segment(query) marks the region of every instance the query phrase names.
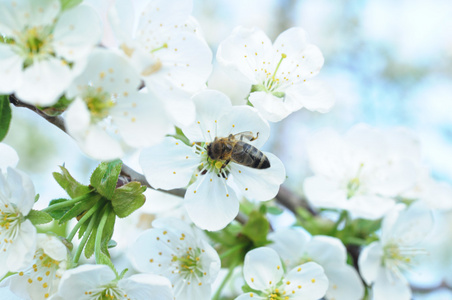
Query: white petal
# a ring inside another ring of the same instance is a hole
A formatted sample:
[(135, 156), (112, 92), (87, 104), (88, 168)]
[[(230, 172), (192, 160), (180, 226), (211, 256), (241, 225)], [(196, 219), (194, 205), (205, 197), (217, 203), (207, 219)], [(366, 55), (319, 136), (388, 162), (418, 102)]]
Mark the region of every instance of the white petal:
[(250, 94), (248, 99), (264, 118), (272, 122), (279, 122), (290, 114), (295, 110), (290, 103), (284, 101), (284, 98), (280, 98), (273, 95), (269, 93), (263, 92), (254, 92)]
[(253, 133), (254, 137), (258, 137), (257, 139), (247, 143), (249, 143), (258, 148), (262, 147), (269, 137), (270, 133), (270, 126), (258, 113), (254, 108), (247, 106), (233, 106), (229, 113), (224, 115), (218, 120), (219, 124), (216, 137), (226, 137), (232, 134), (236, 134), (249, 131)]
[(281, 261), (279, 256), (273, 249), (266, 247), (260, 247), (250, 251), (246, 254), (244, 264), (243, 271), (245, 280), (250, 287), (257, 290), (266, 290), (275, 287), (281, 280), (284, 273)]
[(274, 51), (270, 40), (263, 31), (257, 28), (248, 29), (240, 26), (235, 28), (229, 37), (219, 44), (216, 57), (218, 61), (232, 77), (250, 84), (255, 84), (259, 83), (257, 79), (256, 69), (260, 70), (263, 61), (267, 61), (272, 60)]
[(35, 196), (35, 189), (33, 183), (29, 177), (24, 173), (16, 169), (8, 167), (7, 172), (7, 179), (10, 190), (10, 195), (9, 202), (18, 208), (23, 215), (23, 216), (27, 216), (34, 204)]
[(121, 279), (118, 283), (118, 287), (122, 289), (126, 292), (128, 298), (137, 299), (150, 299), (173, 300), (173, 294), (171, 284), (171, 282), (165, 277), (160, 276), (152, 274), (136, 274), (127, 278)]
[(68, 250), (61, 240), (55, 236), (47, 234), (38, 234), (37, 237), (37, 247), (43, 249), (44, 253), (51, 257), (52, 259), (60, 261), (65, 260), (67, 259), (68, 255)]
[(110, 111), (110, 115), (113, 119), (113, 123), (117, 125), (119, 133), (125, 142), (132, 147), (144, 147), (153, 145), (163, 141), (164, 136), (172, 129), (172, 125), (169, 121), (164, 108), (160, 101), (148, 94), (140, 93), (133, 93), (125, 97), (119, 98), (116, 105)]
[(73, 269), (68, 270), (64, 272), (59, 285), (58, 294), (66, 300), (75, 300), (84, 299), (86, 296), (85, 292), (93, 291), (98, 289), (102, 286), (108, 284), (115, 279), (115, 274), (107, 265), (93, 265), (85, 264)]
[(326, 296), (327, 299), (346, 300), (359, 300), (363, 298), (364, 292), (364, 287), (361, 278), (357, 272), (351, 265), (345, 265), (339, 268), (325, 268), (325, 272), (328, 278), (329, 282), (329, 287)]
[(91, 125), (87, 130), (85, 137), (82, 139), (77, 139), (77, 141), (84, 152), (95, 159), (106, 161), (115, 159), (120, 158), (124, 155), (122, 148), (118, 140), (109, 135), (105, 130), (105, 129), (97, 125)]
[(173, 25), (185, 22), (192, 11), (193, 7), (193, 0), (175, 0), (170, 3), (165, 0), (154, 0), (147, 3), (149, 3), (143, 10), (141, 15), (140, 22), (138, 27), (141, 29), (159, 29), (163, 31), (167, 31), (169, 26), (172, 31), (173, 29)]
[(374, 300), (385, 300), (389, 299), (406, 300), (412, 299), (411, 291), (408, 283), (405, 278), (396, 276), (395, 274), (391, 274), (390, 271), (383, 268), (380, 268), (378, 275), (372, 288)]
[(22, 81), (22, 77), (23, 59), (13, 51), (9, 45), (0, 44), (0, 93), (4, 94), (8, 94), (13, 92), (20, 86)]
[[(182, 31), (172, 33), (171, 40), (166, 41), (167, 48), (159, 50), (154, 53), (155, 57), (162, 63), (162, 67), (157, 71), (146, 76), (142, 75), (148, 86), (156, 92), (158, 92), (160, 86), (171, 86), (176, 89), (180, 89), (192, 94), (204, 87), (212, 70), (212, 52), (204, 39), (191, 32)], [(140, 39), (147, 39), (152, 37), (152, 35), (148, 36), (144, 35)]]
[(0, 143), (0, 169), (5, 169), (8, 167), (14, 167), (18, 164), (19, 158), (17, 152), (10, 146), (4, 143)]
[(273, 44), (275, 49), (279, 50), (280, 53), (284, 53), (288, 56), (293, 56), (301, 59), (300, 53), (302, 53), (306, 48), (309, 45), (307, 39), (307, 34), (302, 28), (298, 27), (293, 27), (286, 30), (279, 35), (276, 39)]
[(243, 294), (234, 299), (235, 300), (247, 300), (252, 299), (250, 300), (259, 299), (269, 299), (266, 297), (262, 297), (253, 293), (245, 293), (247, 294)]
[(338, 182), (324, 177), (320, 175), (306, 178), (303, 184), (304, 193), (309, 201), (315, 206), (319, 207), (332, 208), (336, 208), (343, 209), (348, 207), (346, 191), (340, 187)]
[(288, 294), (291, 293), (293, 298), (299, 300), (316, 300), (324, 296), (327, 290), (328, 286), (328, 280), (324, 272), (323, 268), (319, 265), (313, 262), (309, 262), (296, 267), (289, 272), (285, 278), (285, 284), (284, 289)]
[(177, 127), (184, 128), (190, 125), (195, 121), (195, 117), (196, 111), (194, 103), (192, 102), (188, 93), (181, 91), (175, 91), (175, 90), (170, 93), (159, 92), (158, 97), (164, 101), (164, 105), (171, 120)]
[(266, 155), (270, 162), (270, 168), (264, 169), (257, 169), (244, 166), (235, 163), (231, 163), (231, 174), (233, 175), (234, 181), (242, 194), (249, 198), (261, 201), (269, 200), (276, 196), (282, 183), (285, 179), (285, 168), (281, 161), (274, 155), (267, 152), (262, 153)]
[(306, 246), (311, 237), (310, 234), (303, 230), (298, 230), (295, 228), (282, 228), (268, 234), (268, 239), (274, 242), (268, 246), (276, 251), (284, 262), (286, 267), (290, 269), (299, 264), (299, 263), (303, 257)]
[(307, 256), (324, 267), (325, 269), (330, 266), (333, 268), (337, 267), (338, 265), (342, 265), (346, 264), (347, 254), (345, 247), (341, 241), (334, 237), (317, 235), (313, 236), (306, 246), (306, 250)]
[(78, 96), (70, 105), (66, 111), (65, 121), (65, 125), (66, 129), (70, 135), (76, 138), (83, 138), (90, 125), (91, 119), (91, 115), (89, 110), (85, 102)]
[(211, 142), (217, 135), (217, 128), (220, 126), (227, 126), (224, 124), (220, 124), (219, 121), (222, 116), (229, 113), (232, 108), (230, 100), (226, 95), (218, 91), (212, 90), (204, 90), (191, 97), (196, 107), (196, 115), (194, 124), (188, 127), (181, 128), (190, 141), (204, 141)]
[(60, 12), (61, 7), (60, 6), (60, 1), (56, 0), (43, 0), (41, 1), (26, 1), (30, 3), (28, 18), (26, 15), (25, 17), (27, 20), (28, 25), (35, 26), (52, 25), (54, 21), (57, 17)]
[(19, 99), (25, 102), (33, 105), (50, 106), (56, 103), (58, 99), (64, 92), (71, 82), (73, 75), (68, 65), (61, 60), (53, 58), (41, 61), (36, 61), (23, 72), (23, 77), (22, 84), (16, 90), (16, 94)]
[(288, 88), (285, 92), (285, 100), (290, 103), (292, 103), (292, 106), (297, 110), (303, 107), (311, 111), (316, 111), (321, 113), (325, 113), (329, 111), (335, 102), (335, 98), (332, 90), (326, 85), (322, 82), (316, 81), (309, 81), (296, 84)]
[[(191, 282), (189, 286), (187, 283), (182, 283), (184, 284), (183, 288), (179, 290), (179, 294), (175, 294), (175, 299), (181, 300), (202, 299), (210, 299), (211, 295), (211, 286), (207, 284), (203, 284), (200, 280), (199, 282)], [(201, 283), (201, 285), (198, 284)]]
[(188, 187), (185, 197), (185, 207), (190, 218), (196, 225), (202, 229), (213, 231), (220, 230), (230, 223), (237, 215), (239, 210), (239, 202), (235, 193), (229, 186), (227, 186), (224, 179), (219, 177), (213, 173), (209, 172), (204, 175), (199, 175), (198, 180)]
[(180, 236), (171, 231), (164, 234), (165, 230), (147, 229), (149, 230), (144, 231), (130, 247), (130, 260), (135, 269), (141, 272), (153, 273), (167, 276), (170, 271), (170, 267), (172, 264), (173, 255), (177, 255), (176, 251), (177, 247), (184, 247), (179, 240)]
[(184, 187), (188, 184), (196, 168), (200, 163), (200, 157), (194, 153), (192, 147), (187, 146), (181, 141), (171, 137), (167, 137), (162, 143), (149, 148), (143, 149), (140, 156), (140, 165), (142, 168), (147, 180), (154, 188), (169, 189)]
[(95, 44), (99, 42), (101, 35), (101, 25), (99, 17), (93, 9), (86, 5), (79, 5), (71, 9), (64, 11), (59, 18), (55, 26), (53, 33), (53, 46), (57, 55), (65, 58), (70, 61), (74, 61), (87, 56)]
[(381, 261), (383, 254), (383, 250), (381, 244), (378, 242), (373, 242), (362, 250), (359, 256), (358, 263), (360, 272), (362, 277), (368, 285), (371, 285), (377, 278), (379, 270), (381, 267)]
[(70, 98), (80, 95), (84, 92), (86, 87), (100, 88), (105, 92), (117, 97), (119, 95), (123, 96), (135, 92), (140, 84), (140, 80), (139, 75), (126, 59), (111, 50), (97, 48), (92, 51), (87, 62), (87, 66), (83, 72), (76, 78), (68, 89), (67, 96)]
[(395, 201), (391, 198), (382, 197), (371, 195), (364, 195), (360, 196), (355, 196), (349, 199), (348, 198), (347, 209), (352, 213), (354, 217), (363, 218), (374, 220), (378, 219), (382, 217), (395, 206)]
[(7, 260), (5, 266), (8, 270), (12, 272), (16, 272), (30, 265), (33, 259), (36, 247), (36, 229), (29, 220), (26, 220), (20, 224), (20, 229), (16, 237), (13, 241), (8, 250), (8, 255)]

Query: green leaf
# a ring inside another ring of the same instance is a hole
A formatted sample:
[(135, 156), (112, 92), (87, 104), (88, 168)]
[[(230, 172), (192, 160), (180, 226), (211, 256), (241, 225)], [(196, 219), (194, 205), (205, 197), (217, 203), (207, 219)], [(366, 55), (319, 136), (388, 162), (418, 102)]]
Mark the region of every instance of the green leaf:
[(62, 114), (68, 107), (73, 101), (73, 99), (69, 99), (64, 96), (62, 96), (58, 101), (57, 103), (49, 107), (40, 107), (41, 111), (43, 111), (46, 115), (51, 116), (57, 116)]
[(8, 95), (0, 95), (0, 141), (2, 141), (6, 136), (8, 132), (12, 115), (10, 106), (9, 97)]
[[(57, 220), (58, 220), (70, 209), (66, 207), (59, 209), (50, 211), (48, 212), (51, 217)], [(59, 199), (55, 199), (50, 201), (49, 206), (59, 203), (67, 201), (69, 201), (68, 199), (60, 198)]]
[(120, 218), (126, 217), (142, 206), (145, 202), (145, 197), (142, 193), (146, 190), (146, 186), (142, 186), (139, 182), (131, 182), (127, 184), (120, 187), (116, 189), (111, 201), (113, 206), (113, 209), (116, 215)]
[(173, 135), (168, 135), (180, 140), (181, 141), (185, 144), (189, 146), (192, 146), (189, 140), (185, 135), (182, 130), (178, 127), (177, 126), (175, 127), (176, 133)]
[(249, 238), (253, 242), (256, 247), (262, 246), (268, 244), (267, 235), (270, 229), (270, 225), (268, 221), (265, 216), (258, 211), (253, 211), (249, 216), (249, 220), (243, 227), (241, 233)]
[(283, 213), (283, 209), (280, 208), (276, 206), (267, 206), (267, 213), (274, 215), (279, 215)]
[(87, 194), (86, 197), (75, 205), (63, 215), (59, 221), (59, 224), (65, 223), (73, 218), (78, 216), (86, 211), (87, 211), (99, 201), (102, 197), (101, 195), (94, 193), (90, 194)]
[(71, 8), (81, 3), (83, 1), (81, 0), (60, 0), (61, 6), (61, 10), (63, 11)]
[(27, 216), (26, 218), (30, 220), (31, 221), (33, 225), (46, 224), (54, 220), (53, 219), (50, 215), (51, 214), (41, 211), (35, 210), (31, 210)]
[(92, 188), (89, 187), (81, 184), (74, 179), (69, 172), (64, 166), (60, 166), (61, 172), (61, 173), (54, 172), (53, 175), (54, 178), (58, 183), (68, 194), (71, 198), (75, 198), (83, 195), (88, 193), (92, 191)]
[(101, 163), (94, 171), (91, 177), (90, 181), (92, 186), (96, 188), (97, 192), (99, 193), (108, 199), (111, 200), (115, 192), (116, 186), (121, 170), (122, 164), (122, 160), (113, 160), (115, 161)]

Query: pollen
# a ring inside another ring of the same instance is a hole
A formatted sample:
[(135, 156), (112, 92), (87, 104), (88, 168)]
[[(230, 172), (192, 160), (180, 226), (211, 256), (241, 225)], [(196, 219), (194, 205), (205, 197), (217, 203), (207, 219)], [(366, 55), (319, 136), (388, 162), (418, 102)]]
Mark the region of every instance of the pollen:
[(106, 75), (105, 72), (100, 72), (99, 77), (102, 79), (104, 79)]
[(109, 68), (108, 71), (109, 73), (113, 73), (114, 72), (113, 68)]
[(298, 285), (298, 289), (301, 289), (303, 287), (300, 285)]
[(173, 174), (176, 174), (175, 170), (174, 172), (173, 170)]
[(248, 188), (245, 188), (245, 191), (248, 191)]
[(229, 194), (226, 194), (226, 197), (229, 197)]
[(316, 280), (314, 278), (310, 280), (312, 281), (310, 282), (315, 283)]
[(278, 264), (277, 269), (280, 270), (280, 266)]
[(136, 118), (134, 117), (132, 117), (131, 120), (131, 122), (136, 122)]
[(196, 193), (196, 190), (194, 190), (194, 193)]

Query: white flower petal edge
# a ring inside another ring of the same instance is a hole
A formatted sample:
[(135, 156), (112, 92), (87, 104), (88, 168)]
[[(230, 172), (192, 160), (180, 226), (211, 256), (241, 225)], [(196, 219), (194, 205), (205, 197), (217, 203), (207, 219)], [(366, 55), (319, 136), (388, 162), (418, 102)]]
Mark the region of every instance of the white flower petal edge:
[(4, 143), (0, 143), (0, 169), (5, 169), (8, 167), (12, 167), (14, 168), (17, 164), (19, 160), (19, 159), (18, 155), (14, 148)]
[(284, 274), (283, 266), (279, 256), (273, 249), (265, 247), (261, 247), (248, 252), (245, 257), (243, 271), (245, 280), (250, 287), (257, 290), (265, 290), (275, 288), (276, 286), (281, 280)]

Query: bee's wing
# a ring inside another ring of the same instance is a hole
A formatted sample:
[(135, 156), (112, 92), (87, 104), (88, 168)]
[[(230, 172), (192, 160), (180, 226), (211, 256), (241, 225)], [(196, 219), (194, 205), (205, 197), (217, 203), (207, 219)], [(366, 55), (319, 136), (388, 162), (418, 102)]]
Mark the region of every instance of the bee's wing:
[(246, 131), (238, 133), (234, 135), (233, 134), (234, 139), (242, 141), (248, 141), (248, 142), (256, 139), (257, 137), (258, 136), (254, 137), (253, 133), (250, 131)]

